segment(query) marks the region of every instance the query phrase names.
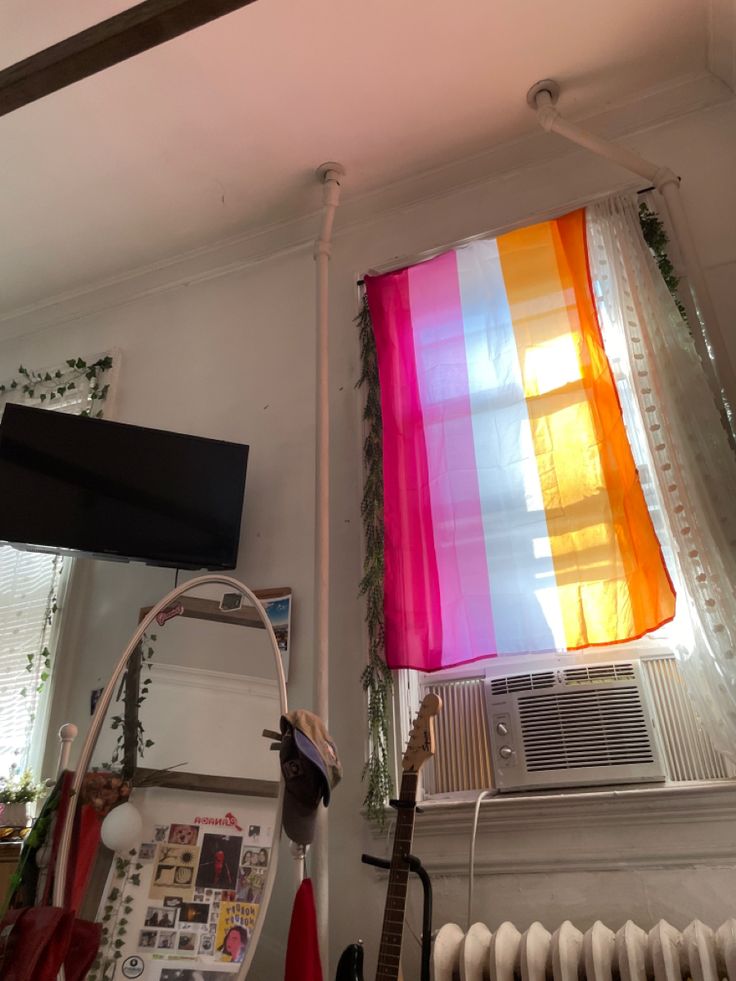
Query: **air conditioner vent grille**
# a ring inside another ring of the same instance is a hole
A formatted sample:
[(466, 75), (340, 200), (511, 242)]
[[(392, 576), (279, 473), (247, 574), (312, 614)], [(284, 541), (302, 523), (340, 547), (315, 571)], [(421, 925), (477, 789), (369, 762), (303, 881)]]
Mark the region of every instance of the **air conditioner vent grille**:
[(519, 714), (527, 771), (537, 771), (628, 765), (654, 762), (654, 755), (647, 723), (638, 688), (634, 685), (596, 690), (573, 690), (520, 696), (518, 700)]
[(535, 690), (553, 687), (555, 683), (555, 671), (545, 671), (504, 677), (490, 680), (491, 694), (496, 695)]
[(629, 663), (599, 664), (585, 665), (564, 670), (562, 676), (566, 684), (585, 684), (605, 682), (612, 682), (635, 679), (635, 673), (634, 664)]

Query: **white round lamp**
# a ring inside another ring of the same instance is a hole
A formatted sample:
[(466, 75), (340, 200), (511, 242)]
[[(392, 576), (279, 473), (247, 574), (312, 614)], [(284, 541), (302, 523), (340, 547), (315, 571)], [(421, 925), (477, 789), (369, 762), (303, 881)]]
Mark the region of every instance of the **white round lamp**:
[(138, 810), (128, 801), (115, 807), (105, 818), (101, 826), (101, 838), (104, 845), (115, 852), (121, 852), (129, 850), (139, 843), (142, 831), (142, 818)]

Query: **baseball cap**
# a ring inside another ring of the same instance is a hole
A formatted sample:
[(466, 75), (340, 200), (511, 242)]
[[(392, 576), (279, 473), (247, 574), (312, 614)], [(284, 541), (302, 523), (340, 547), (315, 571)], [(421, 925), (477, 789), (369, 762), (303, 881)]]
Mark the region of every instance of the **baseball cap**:
[(307, 710), (295, 710), (281, 717), (280, 763), (285, 783), (284, 805), (282, 822), (285, 833), (293, 842), (304, 845), (311, 844), (314, 838), (317, 810), (321, 800), (326, 807), (330, 803), (331, 792), (341, 778), (342, 770), (335, 745), (321, 719)]

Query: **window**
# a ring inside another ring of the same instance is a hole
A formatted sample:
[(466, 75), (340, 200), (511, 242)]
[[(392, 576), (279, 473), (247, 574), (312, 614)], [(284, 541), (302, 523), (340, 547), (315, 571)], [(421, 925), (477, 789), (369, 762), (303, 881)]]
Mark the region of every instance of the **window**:
[[(378, 352), (384, 434), (387, 660), (391, 666), (419, 668), (400, 672), (397, 687), (400, 731), (405, 731), (424, 692), (434, 689), (447, 697), (438, 740), (445, 757), (427, 778), (433, 794), (487, 788), (499, 761), (492, 751), (488, 693), (628, 681), (657, 728), (666, 780), (701, 781), (731, 777), (727, 733), (734, 718), (733, 640), (729, 625), (729, 568), (728, 508), (709, 506), (705, 473), (717, 500), (736, 487), (733, 463), (693, 343), (640, 238), (635, 205), (613, 199), (588, 211), (588, 235), (571, 242), (567, 216), (554, 222), (550, 264), (558, 278), (551, 288), (539, 282), (547, 274), (535, 258), (542, 225), (451, 252), (423, 264), (366, 281)], [(715, 744), (701, 726), (693, 702), (703, 718), (716, 723)], [(490, 601), (477, 582), (489, 582)], [(584, 332), (587, 303), (592, 327)]]
[(673, 619), (674, 593), (640, 484), (596, 318), (585, 250), (585, 212), (580, 212), (456, 249), (414, 267), (367, 280), (379, 365), (383, 419), (386, 655), (389, 666), (433, 671), (498, 655), (572, 650), (633, 640)]
[[(73, 559), (45, 553), (21, 550), (8, 545), (0, 545), (0, 726), (0, 773), (7, 773), (11, 764), (22, 770), (30, 768), (38, 779), (45, 738), (58, 626), (56, 613), (61, 610), (65, 590), (73, 564)], [(38, 372), (20, 368), (16, 378), (8, 379), (0, 388), (0, 408), (9, 401), (71, 413), (98, 412), (108, 393), (109, 386), (102, 378), (112, 365), (112, 359), (106, 356), (87, 363), (77, 358), (61, 367)]]
[(62, 579), (62, 560), (60, 556), (19, 550), (7, 545), (0, 547), (0, 700), (0, 773), (6, 773), (13, 764), (24, 770), (38, 765), (40, 746), (34, 737), (44, 730), (45, 713), (52, 661), (53, 637), (51, 628)]

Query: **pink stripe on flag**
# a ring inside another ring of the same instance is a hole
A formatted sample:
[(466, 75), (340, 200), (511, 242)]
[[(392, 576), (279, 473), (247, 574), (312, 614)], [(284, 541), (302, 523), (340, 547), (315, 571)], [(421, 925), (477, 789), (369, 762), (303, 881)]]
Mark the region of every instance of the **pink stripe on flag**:
[[(409, 296), (419, 396), (424, 419), (427, 463), (442, 614), (443, 636), (442, 667), (492, 655), (496, 652), (485, 541), (477, 470), (462, 307), (455, 251), (409, 268)], [(425, 671), (440, 666), (424, 664)]]
[(386, 657), (389, 667), (439, 667), (442, 663), (443, 643), (439, 593), (422, 414), (417, 381), (409, 306), (408, 271), (404, 270), (388, 275), (364, 278), (373, 321), (380, 380), (383, 423), (384, 497), (384, 545), (385, 567), (384, 606)]

